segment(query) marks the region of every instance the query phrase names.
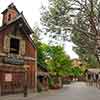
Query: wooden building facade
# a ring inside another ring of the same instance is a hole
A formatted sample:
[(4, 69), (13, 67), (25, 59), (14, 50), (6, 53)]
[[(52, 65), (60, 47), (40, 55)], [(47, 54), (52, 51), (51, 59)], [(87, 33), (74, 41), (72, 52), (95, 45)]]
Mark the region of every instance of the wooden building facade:
[(2, 27), (0, 27), (0, 94), (13, 93), (19, 92), (23, 91), (23, 88), (25, 84), (27, 85), (28, 89), (32, 89), (32, 91), (35, 91), (37, 87), (37, 51), (35, 45), (34, 45), (32, 40), (30, 36), (33, 32), (31, 28), (27, 22), (23, 14), (19, 12), (13, 3), (9, 5), (7, 9), (6, 9), (2, 12), (3, 18), (2, 23)]

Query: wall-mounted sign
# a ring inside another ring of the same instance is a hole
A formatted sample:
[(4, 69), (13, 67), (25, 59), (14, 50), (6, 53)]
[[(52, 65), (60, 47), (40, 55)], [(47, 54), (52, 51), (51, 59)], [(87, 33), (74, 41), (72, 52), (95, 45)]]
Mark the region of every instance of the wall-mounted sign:
[(10, 73), (5, 73), (5, 81), (7, 82), (11, 82), (12, 80), (12, 74)]
[(24, 64), (24, 60), (23, 59), (19, 59), (14, 56), (12, 57), (5, 57), (4, 59), (4, 63), (11, 64), (19, 65), (23, 65)]

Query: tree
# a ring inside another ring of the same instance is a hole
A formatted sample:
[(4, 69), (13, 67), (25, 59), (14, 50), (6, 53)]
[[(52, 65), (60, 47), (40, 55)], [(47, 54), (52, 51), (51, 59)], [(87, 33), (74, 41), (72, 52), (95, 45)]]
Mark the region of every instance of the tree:
[(37, 60), (38, 64), (39, 64), (47, 69), (47, 63), (45, 62), (46, 60), (46, 49), (48, 46), (42, 43), (39, 44), (39, 43), (38, 42), (39, 46), (38, 44), (37, 51)]
[(69, 75), (71, 71), (72, 63), (68, 55), (65, 54), (63, 47), (59, 46), (50, 46), (46, 44), (41, 43), (37, 49), (37, 55), (38, 53), (37, 58), (38, 63), (44, 67), (46, 67), (50, 73), (55, 74), (53, 75), (58, 76)]
[(48, 45), (41, 42), (39, 38), (41, 30), (36, 26), (35, 28), (34, 26), (34, 33), (32, 35), (33, 43), (34, 41), (37, 47), (37, 63), (41, 65), (41, 66), (46, 68), (47, 70), (48, 68), (48, 71), (55, 75), (57, 78), (61, 76), (63, 76), (70, 75), (72, 72), (72, 67), (71, 69), (72, 65), (72, 61), (71, 61), (69, 56), (67, 55), (66, 54), (63, 47), (62, 47), (58, 45), (54, 45), (56, 46), (52, 45), (48, 44), (50, 45)]
[(35, 33), (32, 33), (32, 38), (33, 42), (36, 46), (37, 48), (38, 46), (38, 45), (42, 44), (41, 43), (40, 39), (41, 40), (40, 38), (41, 30), (38, 25), (35, 25), (33, 28), (33, 32)]
[(46, 59), (46, 55), (45, 55), (47, 50), (46, 50), (48, 47), (49, 46), (41, 42), (40, 36), (41, 32), (41, 31), (38, 25), (35, 25), (33, 28), (34, 33), (32, 34), (32, 38), (33, 42), (35, 45), (37, 49), (37, 61), (38, 65), (42, 66), (43, 67), (47, 67), (47, 65), (45, 61)]
[(81, 59), (82, 63), (86, 64), (85, 65), (84, 67), (86, 68), (90, 68), (88, 67), (93, 68), (91, 67), (95, 68), (93, 67), (99, 67), (99, 64), (95, 56), (91, 53), (87, 52), (87, 50), (83, 48), (79, 47), (73, 47), (73, 50), (78, 54)]
[[(99, 57), (100, 53), (100, 19), (100, 1), (98, 0), (49, 0), (49, 5), (48, 9), (44, 9), (42, 12), (42, 16), (41, 21), (44, 26), (45, 29), (48, 34), (51, 33), (52, 33), (52, 37), (54, 37), (54, 38), (59, 36), (66, 40), (66, 37), (71, 36), (71, 40), (77, 45), (77, 47), (81, 48), (90, 55), (92, 54), (92, 55), (96, 57), (97, 61), (100, 63)], [(69, 40), (68, 37), (67, 39)]]
[(82, 76), (84, 71), (82, 69), (78, 67), (73, 67), (72, 70), (72, 74), (75, 78), (76, 77)]
[(71, 62), (71, 61), (69, 57), (69, 56), (66, 55), (63, 48), (59, 46), (50, 46), (48, 49), (48, 57), (47, 61), (48, 69), (51, 73), (53, 73), (57, 76), (61, 76), (68, 75), (69, 74), (71, 70), (71, 65), (72, 67)]

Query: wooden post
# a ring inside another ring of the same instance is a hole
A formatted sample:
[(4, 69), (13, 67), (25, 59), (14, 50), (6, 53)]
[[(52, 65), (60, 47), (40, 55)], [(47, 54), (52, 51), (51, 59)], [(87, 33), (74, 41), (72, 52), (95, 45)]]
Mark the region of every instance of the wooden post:
[(28, 96), (28, 92), (27, 79), (27, 66), (25, 69), (25, 81), (23, 89), (24, 87), (24, 97), (27, 97)]
[(36, 93), (37, 91), (37, 50), (35, 50), (35, 83), (34, 81), (35, 85), (35, 89), (34, 89)]

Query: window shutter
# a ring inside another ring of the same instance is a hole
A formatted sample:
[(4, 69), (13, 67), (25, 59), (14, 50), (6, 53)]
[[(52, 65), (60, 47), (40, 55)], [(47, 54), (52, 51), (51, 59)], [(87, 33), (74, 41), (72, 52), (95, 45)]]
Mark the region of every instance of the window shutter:
[(7, 36), (5, 36), (4, 41), (4, 52), (8, 52), (6, 53), (10, 52), (10, 38)]
[(25, 40), (21, 40), (20, 43), (20, 48), (19, 53), (22, 55), (26, 54), (25, 53)]

